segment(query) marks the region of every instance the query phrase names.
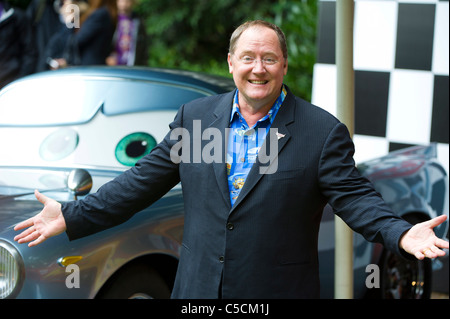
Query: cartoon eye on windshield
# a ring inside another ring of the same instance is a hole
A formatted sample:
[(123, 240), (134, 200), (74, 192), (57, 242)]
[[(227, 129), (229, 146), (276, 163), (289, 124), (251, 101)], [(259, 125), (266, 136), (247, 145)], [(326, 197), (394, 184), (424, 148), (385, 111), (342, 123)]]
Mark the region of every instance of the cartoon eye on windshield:
[(156, 141), (154, 137), (146, 133), (142, 132), (136, 132), (123, 137), (117, 145), (115, 151), (115, 155), (117, 160), (122, 164), (128, 166), (132, 166), (141, 158), (149, 153), (156, 145)]
[(78, 145), (79, 139), (78, 133), (74, 129), (68, 128), (62, 128), (53, 132), (46, 137), (43, 141), (40, 146), (39, 153), (42, 159), (49, 161), (55, 161), (60, 160), (68, 156), (75, 150)]

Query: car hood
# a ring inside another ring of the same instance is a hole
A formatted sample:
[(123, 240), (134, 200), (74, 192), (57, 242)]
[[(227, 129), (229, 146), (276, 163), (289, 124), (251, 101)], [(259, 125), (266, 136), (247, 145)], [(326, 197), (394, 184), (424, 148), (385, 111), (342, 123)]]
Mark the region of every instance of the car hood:
[(15, 225), (20, 222), (35, 215), (37, 213), (43, 208), (42, 204), (36, 200), (22, 200), (18, 198), (0, 198), (0, 237), (10, 237), (5, 235), (12, 232)]
[[(0, 236), (4, 237), (7, 233), (11, 231), (15, 224), (33, 216), (41, 210), (44, 206), (34, 197), (34, 190), (37, 189), (42, 193), (60, 202), (68, 201), (74, 199), (74, 193), (70, 191), (67, 185), (67, 180), (72, 168), (66, 168), (25, 167), (4, 167), (0, 166)], [(93, 181), (94, 186), (91, 191), (96, 191), (101, 185), (115, 177), (121, 171), (113, 171), (107, 170), (93, 169), (89, 171)]]

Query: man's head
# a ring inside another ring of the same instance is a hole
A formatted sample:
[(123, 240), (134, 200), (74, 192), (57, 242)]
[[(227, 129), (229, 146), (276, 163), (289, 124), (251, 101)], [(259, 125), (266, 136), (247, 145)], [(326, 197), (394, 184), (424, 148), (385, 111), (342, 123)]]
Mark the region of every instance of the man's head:
[(280, 28), (270, 23), (259, 20), (244, 23), (236, 29), (231, 37), (228, 57), (229, 71), (233, 74), (233, 78), (239, 91), (239, 103), (242, 108), (248, 106), (255, 110), (268, 110), (279, 96), (284, 76), (286, 75), (288, 63), (287, 58), (287, 49), (285, 37)]
[(284, 60), (288, 60), (288, 55), (287, 44), (285, 35), (281, 29), (276, 25), (266, 21), (262, 20), (254, 20), (252, 21), (248, 21), (242, 24), (238, 27), (234, 31), (231, 36), (229, 46), (229, 53), (232, 54), (234, 53), (236, 48), (236, 44), (240, 37), (243, 32), (249, 28), (254, 27), (266, 27), (272, 29), (276, 34), (278, 38), (280, 47), (283, 53)]

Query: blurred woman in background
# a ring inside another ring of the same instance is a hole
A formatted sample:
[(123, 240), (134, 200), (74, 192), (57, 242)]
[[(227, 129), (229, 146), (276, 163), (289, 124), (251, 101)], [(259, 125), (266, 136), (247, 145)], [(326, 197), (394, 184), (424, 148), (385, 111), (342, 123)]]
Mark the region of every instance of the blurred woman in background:
[(116, 0), (89, 0), (87, 9), (81, 12), (79, 19), (80, 24), (79, 27), (70, 19), (78, 19), (70, 10), (69, 4), (76, 4), (76, 2), (66, 1), (61, 10), (63, 15), (66, 14), (66, 26), (65, 35), (60, 35), (59, 42), (63, 37), (64, 45), (63, 52), (59, 52), (58, 56), (50, 56), (52, 69), (62, 68), (71, 65), (104, 65), (106, 59), (111, 51), (111, 45), (117, 21), (117, 9)]

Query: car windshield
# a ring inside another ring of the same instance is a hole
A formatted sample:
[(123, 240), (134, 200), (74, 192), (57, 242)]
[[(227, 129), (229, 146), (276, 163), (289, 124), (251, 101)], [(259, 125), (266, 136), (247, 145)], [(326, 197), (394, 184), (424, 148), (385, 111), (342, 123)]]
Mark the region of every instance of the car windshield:
[(155, 110), (176, 110), (183, 104), (196, 98), (210, 95), (210, 93), (199, 89), (170, 84), (146, 81), (128, 80), (124, 79), (75, 77), (50, 77), (31, 80), (19, 81), (3, 90), (0, 95), (0, 126), (42, 126), (75, 124), (87, 122), (94, 116), (99, 109), (106, 115), (115, 115), (125, 113)]
[(35, 190), (28, 188), (24, 188), (12, 186), (6, 186), (0, 185), (0, 199), (4, 197), (10, 196), (27, 193), (31, 193)]
[(0, 171), (0, 198), (22, 194), (33, 194), (35, 189), (43, 190), (56, 189), (66, 189), (66, 182), (67, 174), (63, 171), (46, 171), (37, 169), (1, 168)]
[[(29, 198), (34, 200), (34, 190), (37, 189), (41, 192), (50, 193), (57, 198), (67, 199), (70, 194), (68, 190), (67, 181), (70, 169), (61, 168), (29, 167), (0, 167), (0, 200), (18, 196)], [(91, 170), (90, 173), (93, 180), (93, 186), (91, 192), (96, 192), (99, 187), (113, 178), (122, 172), (118, 170), (99, 171)]]
[(27, 81), (19, 82), (5, 90), (0, 97), (0, 124), (3, 125), (31, 126), (36, 125), (46, 125), (70, 123), (84, 122), (91, 118), (102, 104), (102, 99), (109, 87), (102, 85), (92, 85), (91, 81), (83, 81), (80, 79), (64, 79), (56, 78), (51, 78), (41, 79), (38, 81)]

